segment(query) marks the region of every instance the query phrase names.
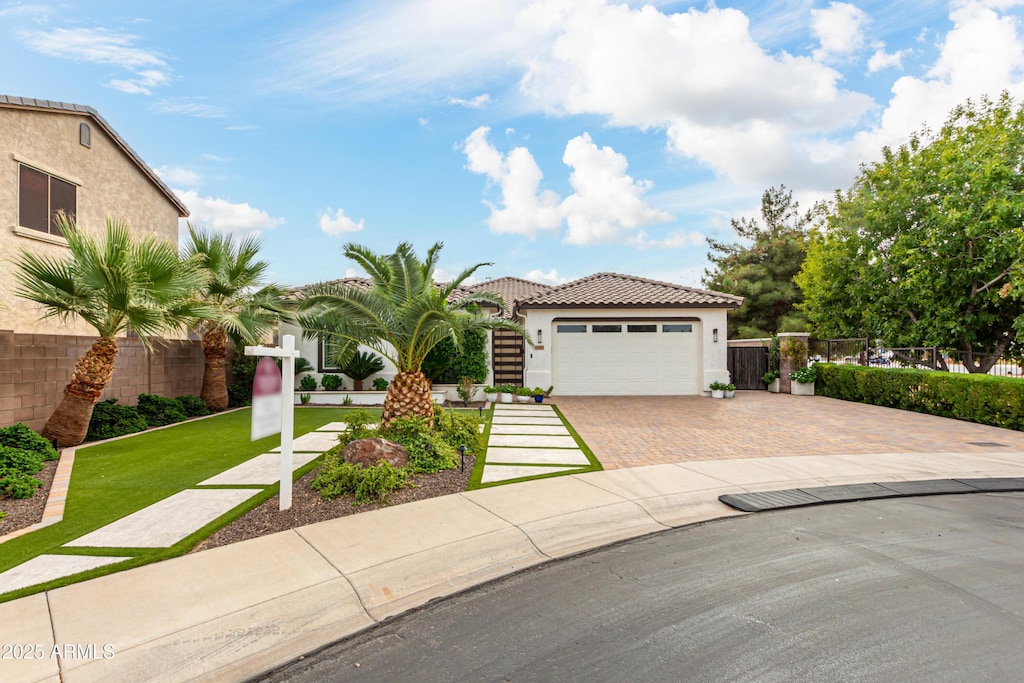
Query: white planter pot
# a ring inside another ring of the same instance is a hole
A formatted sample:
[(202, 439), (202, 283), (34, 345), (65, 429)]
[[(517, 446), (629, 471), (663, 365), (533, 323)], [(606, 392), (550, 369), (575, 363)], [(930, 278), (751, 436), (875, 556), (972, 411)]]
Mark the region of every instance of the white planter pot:
[(777, 378), (773, 380), (768, 384), (768, 391), (771, 393), (775, 393), (777, 394), (781, 392), (780, 383), (780, 379)]
[(730, 399), (735, 397), (735, 390), (726, 390), (725, 393), (725, 398), (729, 398)]
[(492, 403), (496, 402), (498, 399), (498, 393), (484, 393), (485, 400)]
[(513, 395), (502, 392), (501, 394), (500, 401), (503, 403), (513, 403)]
[(720, 390), (716, 389), (711, 391), (712, 397), (716, 399), (720, 399), (724, 398), (725, 393), (724, 390)]
[(518, 402), (523, 403), (528, 403), (531, 399), (532, 401), (532, 396), (527, 396), (517, 395), (516, 398)]
[(806, 383), (802, 383), (793, 381), (795, 382), (791, 382), (791, 395), (808, 396), (813, 396), (815, 393), (814, 386), (814, 382)]

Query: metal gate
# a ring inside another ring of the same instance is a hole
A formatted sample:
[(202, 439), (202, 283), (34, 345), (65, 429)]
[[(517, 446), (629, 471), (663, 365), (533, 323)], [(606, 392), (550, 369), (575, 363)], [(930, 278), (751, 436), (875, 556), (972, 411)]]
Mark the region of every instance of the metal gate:
[(768, 348), (763, 346), (755, 347), (728, 347), (727, 366), (734, 384), (738, 390), (766, 390), (766, 386), (762, 381), (762, 377), (768, 370)]

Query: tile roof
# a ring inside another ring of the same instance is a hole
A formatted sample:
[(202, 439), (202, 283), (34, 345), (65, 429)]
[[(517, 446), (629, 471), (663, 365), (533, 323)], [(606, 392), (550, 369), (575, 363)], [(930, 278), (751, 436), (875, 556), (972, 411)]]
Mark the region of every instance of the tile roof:
[(96, 110), (89, 106), (53, 101), (0, 95), (0, 108), (12, 108), (61, 112), (76, 115), (90, 116), (135, 163), (179, 211), (179, 217), (189, 217), (188, 209), (175, 194)]
[(551, 289), (551, 286), (516, 277), (508, 276), (473, 284), (468, 289), (477, 292), (488, 292), (499, 295), (506, 303), (508, 310), (502, 312), (502, 316), (506, 318), (513, 318), (517, 302), (543, 293)]
[(687, 307), (737, 308), (743, 303), (742, 297), (622, 274), (605, 272), (588, 276), (556, 287), (519, 302), (518, 308), (563, 308), (645, 307), (652, 308)]
[[(370, 288), (371, 282), (370, 278), (358, 277), (347, 277), (329, 281), (314, 283), (292, 288), (288, 291), (293, 298), (302, 296), (311, 288), (316, 286), (329, 285), (347, 286), (365, 290)], [(474, 292), (466, 287), (459, 286), (455, 289), (449, 298), (450, 301), (457, 301)], [(435, 286), (439, 286), (444, 283), (435, 283)]]

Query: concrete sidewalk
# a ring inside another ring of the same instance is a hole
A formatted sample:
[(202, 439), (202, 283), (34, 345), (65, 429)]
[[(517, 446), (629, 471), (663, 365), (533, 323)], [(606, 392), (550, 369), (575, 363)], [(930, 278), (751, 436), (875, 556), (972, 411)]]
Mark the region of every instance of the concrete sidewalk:
[(807, 486), (962, 477), (1024, 477), (1024, 452), (1004, 453), (915, 453), (786, 457), (694, 462), (588, 473), (462, 493), (354, 515), (113, 574), (0, 605), (0, 642), (33, 647), (36, 658), (0, 659), (0, 681), (231, 681), (253, 676), (424, 603), (549, 560), (669, 528), (740, 514), (716, 500), (720, 494)]

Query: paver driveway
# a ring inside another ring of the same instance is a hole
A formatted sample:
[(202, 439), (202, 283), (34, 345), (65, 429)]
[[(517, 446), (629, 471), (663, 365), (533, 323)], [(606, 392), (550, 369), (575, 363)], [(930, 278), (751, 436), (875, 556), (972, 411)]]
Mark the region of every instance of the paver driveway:
[(556, 404), (606, 469), (700, 460), (778, 456), (916, 452), (977, 452), (1024, 451), (1024, 433), (928, 415), (819, 397), (801, 397), (757, 391), (737, 392), (736, 398), (718, 400), (700, 397), (557, 397)]

